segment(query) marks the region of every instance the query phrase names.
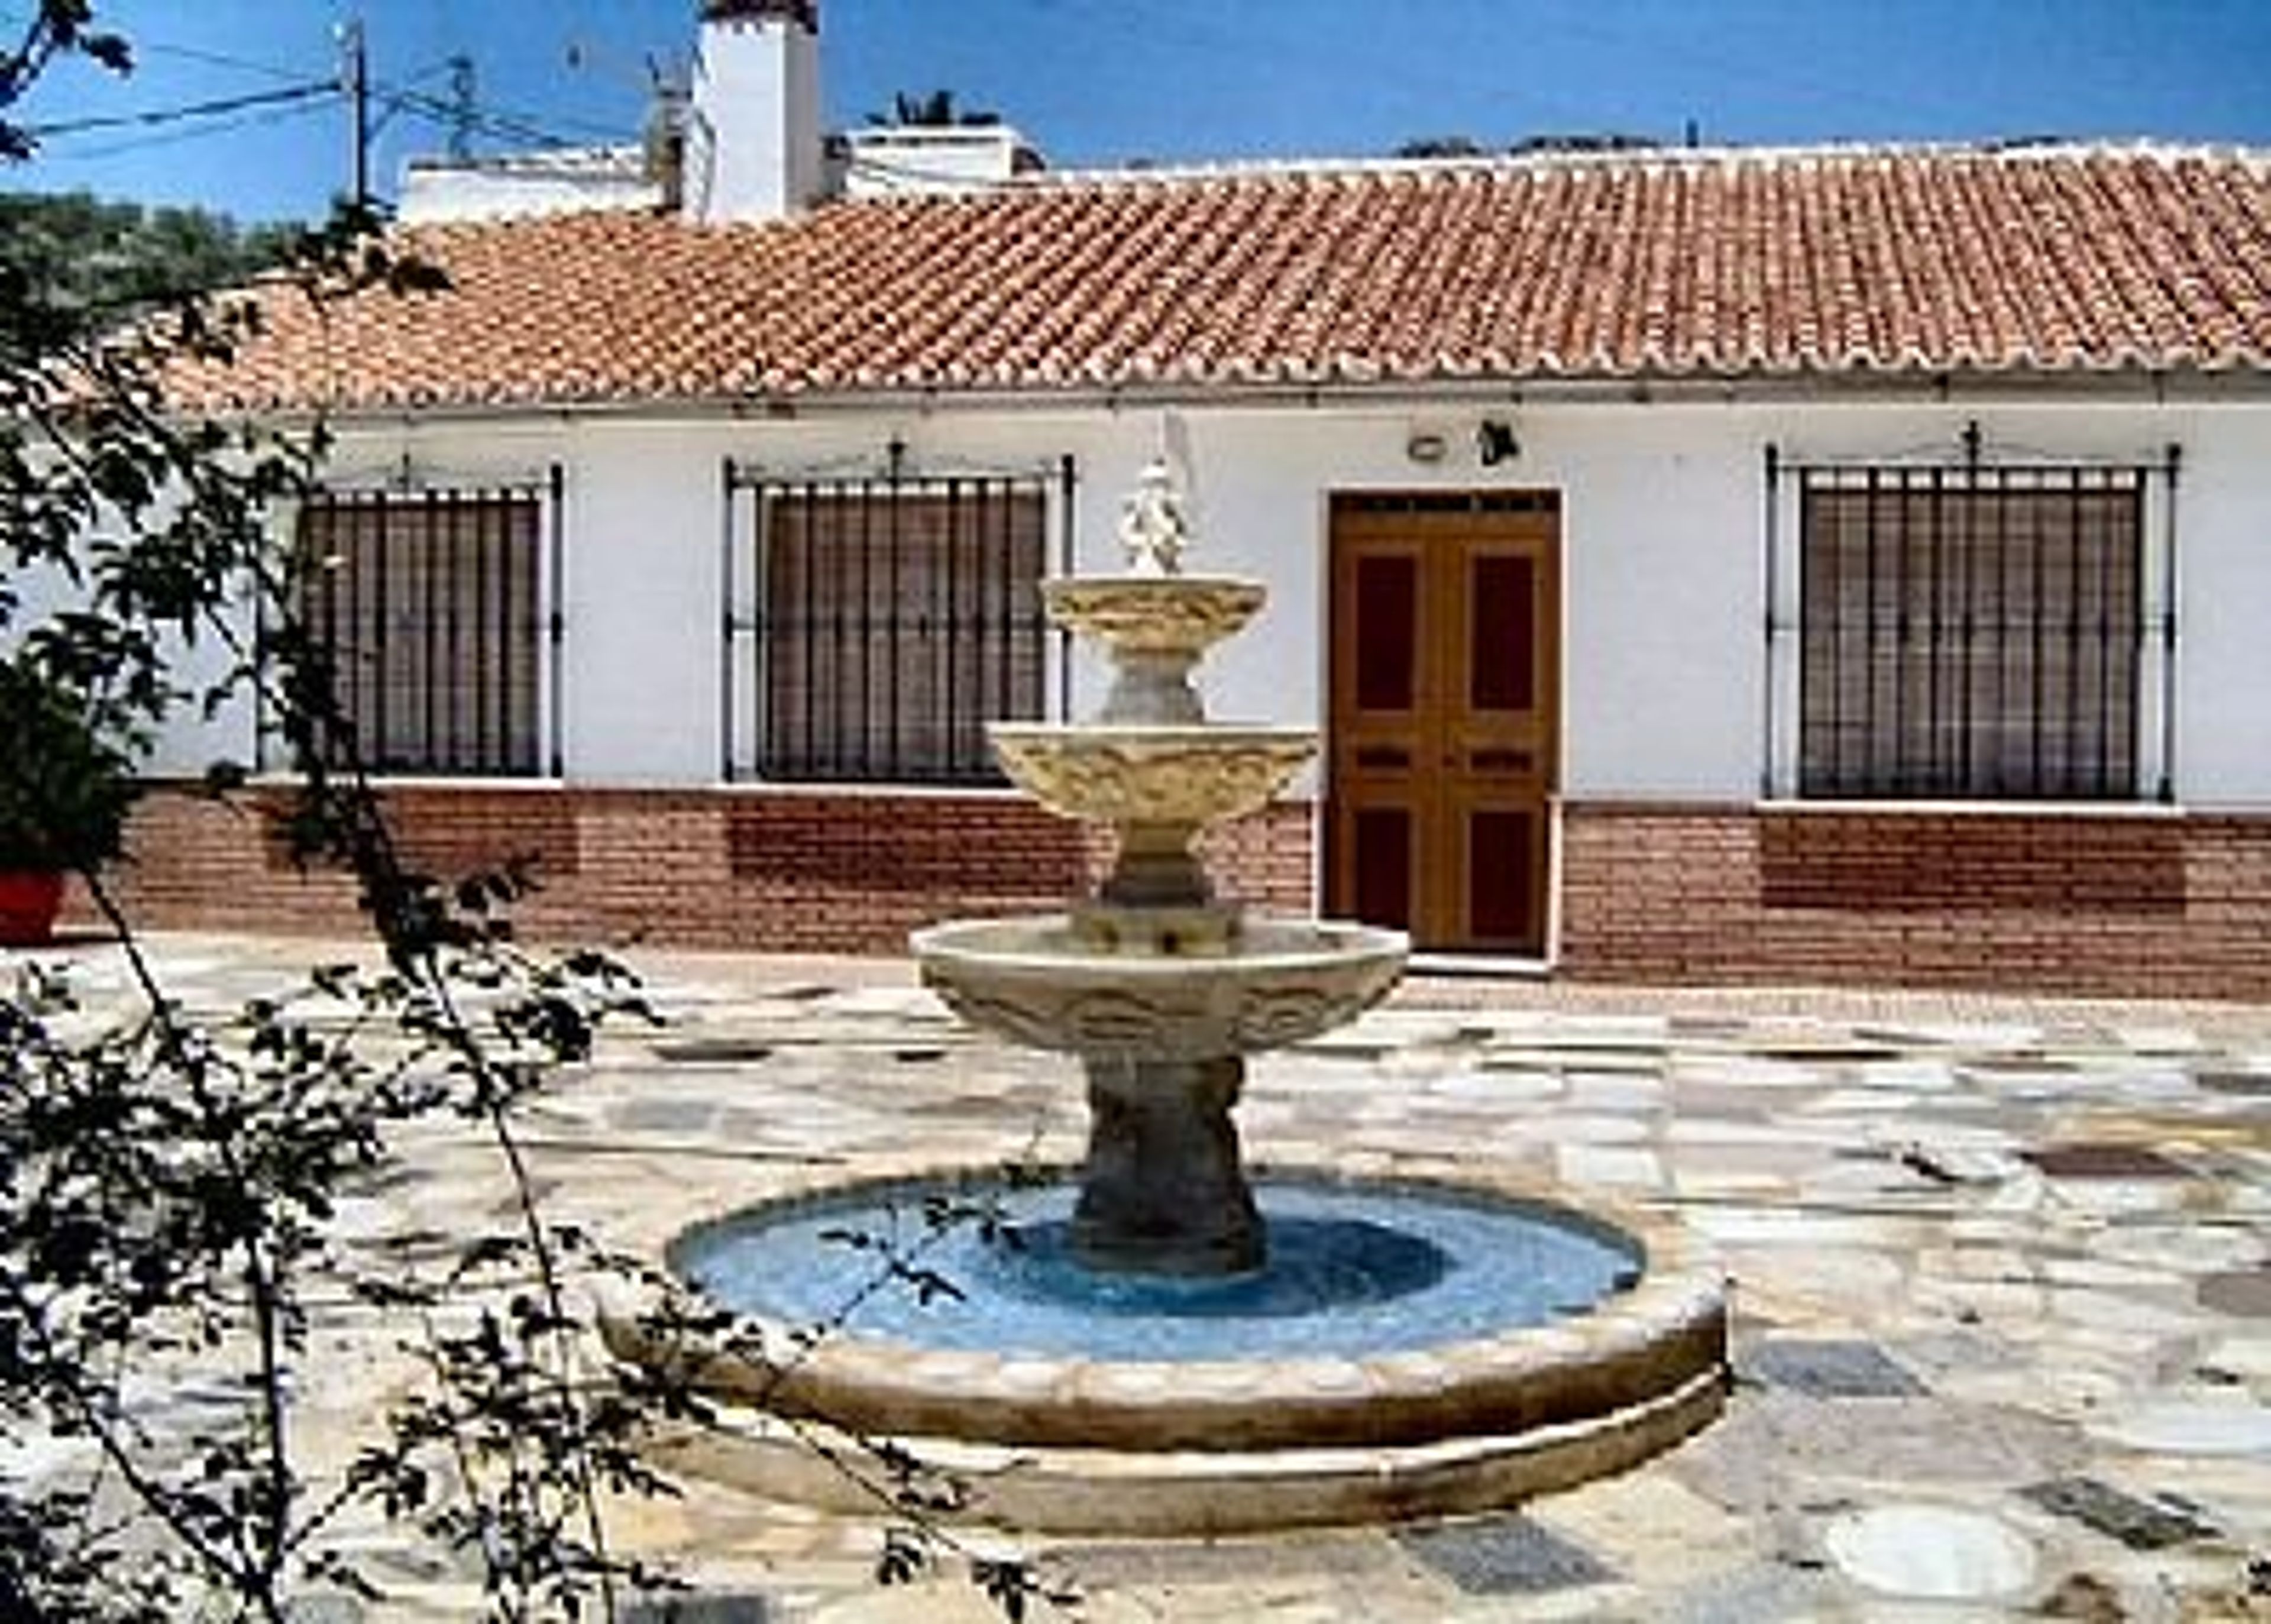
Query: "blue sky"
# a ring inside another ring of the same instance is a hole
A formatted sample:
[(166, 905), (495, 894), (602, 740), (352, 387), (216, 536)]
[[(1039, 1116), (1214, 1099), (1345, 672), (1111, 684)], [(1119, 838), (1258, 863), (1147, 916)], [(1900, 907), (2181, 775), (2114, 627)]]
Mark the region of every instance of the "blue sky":
[[(1677, 142), (1692, 119), (1707, 142), (1761, 144), (2057, 136), (2271, 144), (2271, 0), (823, 0), (823, 87), (831, 123), (858, 123), (899, 92), (951, 87), (963, 105), (1000, 111), (1060, 167), (1223, 159), (1381, 155), (1413, 137), (1463, 135), (1498, 146), (1530, 134), (1618, 131)], [(97, 0), (100, 13), (138, 41), (141, 66), (123, 86), (82, 67), (61, 71), (18, 112), (30, 123), (62, 123), (288, 91), (336, 74), (335, 25), (358, 10), (368, 30), (380, 123), (372, 174), (383, 196), (406, 154), (442, 151), (448, 131), (413, 98), (449, 99), (450, 56), (473, 58), (482, 153), (515, 145), (510, 130), (584, 143), (636, 136), (651, 64), (681, 67), (694, 37), (692, 0)], [(336, 99), (313, 98), (205, 117), (55, 134), (34, 164), (0, 176), (0, 186), (202, 204), (248, 220), (318, 216), (346, 175), (346, 116)], [(23, 0), (0, 0), (0, 24), (21, 20)]]

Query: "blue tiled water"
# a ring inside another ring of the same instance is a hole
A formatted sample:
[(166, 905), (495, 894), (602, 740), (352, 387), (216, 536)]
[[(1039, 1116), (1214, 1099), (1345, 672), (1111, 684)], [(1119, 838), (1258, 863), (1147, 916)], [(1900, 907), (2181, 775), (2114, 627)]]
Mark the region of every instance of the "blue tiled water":
[(959, 1186), (950, 1192), (909, 1185), (755, 1210), (689, 1233), (673, 1250), (674, 1266), (726, 1307), (795, 1326), (821, 1326), (928, 1347), (1109, 1360), (1195, 1360), (1366, 1355), (1477, 1339), (1586, 1310), (1639, 1276), (1639, 1247), (1619, 1232), (1570, 1211), (1417, 1184), (1264, 1178), (1254, 1186), (1269, 1228), (1270, 1262), (1253, 1273), (1206, 1281), (1094, 1273), (1076, 1263), (1065, 1244), (1075, 1187)]

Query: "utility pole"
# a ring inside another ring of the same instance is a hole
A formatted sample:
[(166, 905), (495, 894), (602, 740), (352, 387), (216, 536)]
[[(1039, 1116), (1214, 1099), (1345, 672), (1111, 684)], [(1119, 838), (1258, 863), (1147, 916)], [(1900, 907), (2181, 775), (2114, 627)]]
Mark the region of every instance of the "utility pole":
[(461, 54), (450, 56), (449, 61), (450, 120), (448, 152), (451, 160), (461, 164), (470, 160), (478, 106), (476, 68), (473, 57)]
[(365, 31), (360, 15), (351, 17), (339, 26), (337, 36), (341, 48), (340, 86), (349, 111), (349, 153), (350, 198), (360, 208), (369, 202), (369, 84)]

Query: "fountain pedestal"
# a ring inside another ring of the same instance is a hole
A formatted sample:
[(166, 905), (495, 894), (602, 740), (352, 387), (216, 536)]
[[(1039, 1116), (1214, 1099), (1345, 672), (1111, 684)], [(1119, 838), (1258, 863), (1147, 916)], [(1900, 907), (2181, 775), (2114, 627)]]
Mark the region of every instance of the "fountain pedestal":
[(1260, 1268), (1265, 1251), (1263, 1224), (1245, 1174), (1232, 1111), (1243, 1084), (1244, 1062), (1234, 1055), (1192, 1061), (1091, 1058), (1085, 1062), (1091, 1131), (1080, 1196), (1072, 1220), (1071, 1248), (1083, 1263), (1104, 1272), (1215, 1277)]

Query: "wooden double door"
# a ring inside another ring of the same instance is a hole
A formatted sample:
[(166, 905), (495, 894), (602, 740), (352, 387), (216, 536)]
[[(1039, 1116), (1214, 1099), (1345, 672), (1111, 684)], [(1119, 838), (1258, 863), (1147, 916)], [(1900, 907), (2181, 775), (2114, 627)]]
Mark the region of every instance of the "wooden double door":
[(1372, 494), (1336, 497), (1331, 513), (1331, 653), (1325, 905), (1329, 915), (1404, 928), (1419, 949), (1541, 957), (1545, 953), (1553, 795), (1559, 760), (1559, 499), (1553, 493)]

